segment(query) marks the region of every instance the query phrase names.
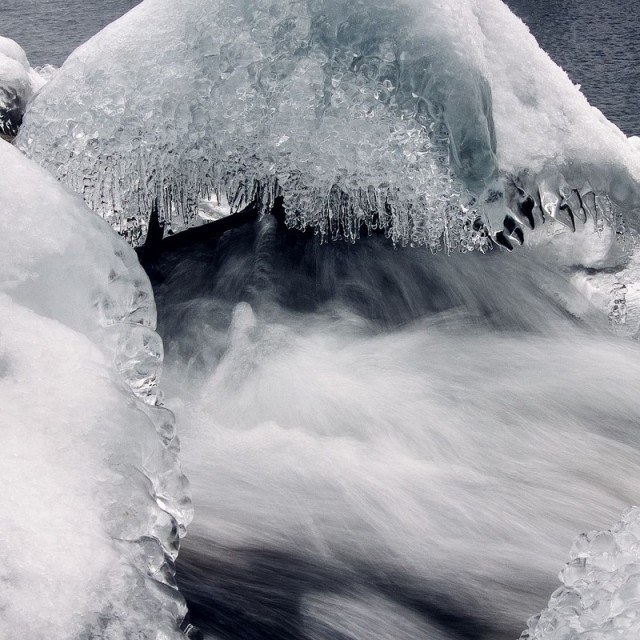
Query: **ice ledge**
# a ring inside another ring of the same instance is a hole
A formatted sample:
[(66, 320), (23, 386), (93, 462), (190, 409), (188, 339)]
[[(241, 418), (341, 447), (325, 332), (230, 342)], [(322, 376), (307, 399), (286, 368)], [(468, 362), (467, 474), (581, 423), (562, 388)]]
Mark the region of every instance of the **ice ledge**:
[(146, 0), (73, 53), (55, 79), (31, 102), (17, 145), (78, 192), (134, 246), (143, 242), (152, 208), (169, 226), (186, 227), (197, 221), (199, 199), (224, 195), (234, 211), (254, 200), (265, 209), (282, 196), (290, 226), (313, 229), (325, 238), (344, 237), (353, 241), (366, 230), (383, 229), (395, 244), (467, 249), (489, 247), (489, 236), (508, 249), (523, 241), (530, 226), (551, 220), (575, 227), (588, 215), (635, 228), (639, 206), (640, 151), (595, 109), (540, 48), (525, 26), (500, 0), (401, 1), (353, 5), (343, 0), (254, 1)]

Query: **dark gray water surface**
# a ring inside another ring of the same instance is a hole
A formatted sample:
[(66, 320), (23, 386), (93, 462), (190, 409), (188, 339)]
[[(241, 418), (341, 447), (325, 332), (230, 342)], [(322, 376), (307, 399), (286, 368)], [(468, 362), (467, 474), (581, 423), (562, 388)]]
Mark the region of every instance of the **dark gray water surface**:
[(14, 39), (24, 48), (32, 65), (37, 67), (48, 63), (59, 67), (73, 50), (103, 28), (138, 4), (140, 0), (0, 0), (0, 35)]
[(507, 0), (507, 4), (528, 26), (542, 47), (568, 74), (575, 83), (580, 84), (587, 98), (628, 135), (640, 135), (640, 3), (635, 0)]

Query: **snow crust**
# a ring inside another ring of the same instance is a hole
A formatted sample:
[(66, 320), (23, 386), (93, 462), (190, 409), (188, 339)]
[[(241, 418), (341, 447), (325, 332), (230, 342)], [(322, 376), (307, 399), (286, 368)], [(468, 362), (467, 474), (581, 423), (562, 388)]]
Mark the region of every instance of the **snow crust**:
[(577, 537), (570, 552), (570, 560), (559, 574), (562, 585), (551, 596), (547, 609), (528, 621), (528, 627), (521, 636), (521, 640), (610, 640), (614, 638), (634, 638), (640, 636), (640, 509), (635, 507), (626, 511), (620, 520), (610, 530), (590, 532)]
[(635, 220), (639, 200), (640, 152), (580, 92), (539, 47), (527, 28), (500, 0), (370, 0), (353, 3), (345, 0), (184, 0), (146, 0), (73, 53), (57, 76), (30, 105), (18, 146), (81, 194), (87, 202), (135, 245), (143, 240), (150, 211), (157, 202), (161, 219), (183, 226), (196, 219), (199, 198), (220, 193), (236, 209), (253, 199), (268, 207), (282, 194), (290, 226), (315, 228), (324, 237), (357, 238), (363, 227), (384, 229), (395, 243), (466, 249), (487, 247), (487, 238), (477, 217), (508, 245), (522, 240), (522, 228), (552, 217), (574, 227), (588, 217)]
[(174, 585), (173, 566), (181, 534), (192, 513), (186, 483), (178, 465), (172, 413), (161, 406), (156, 385), (162, 362), (162, 344), (155, 328), (155, 306), (150, 285), (131, 248), (73, 195), (9, 144), (0, 140), (0, 396), (3, 461), (0, 469), (2, 525), (0, 535), (0, 637), (59, 638), (181, 638), (178, 628), (187, 610)]

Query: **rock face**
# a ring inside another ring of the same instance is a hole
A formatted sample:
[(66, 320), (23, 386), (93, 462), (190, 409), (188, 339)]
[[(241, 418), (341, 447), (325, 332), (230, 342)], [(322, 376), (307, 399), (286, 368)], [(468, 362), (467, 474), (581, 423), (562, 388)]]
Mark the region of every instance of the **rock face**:
[(46, 82), (53, 68), (48, 66), (38, 70), (31, 68), (24, 50), (13, 40), (0, 36), (0, 137), (11, 140), (18, 132), (28, 102), (33, 96)]

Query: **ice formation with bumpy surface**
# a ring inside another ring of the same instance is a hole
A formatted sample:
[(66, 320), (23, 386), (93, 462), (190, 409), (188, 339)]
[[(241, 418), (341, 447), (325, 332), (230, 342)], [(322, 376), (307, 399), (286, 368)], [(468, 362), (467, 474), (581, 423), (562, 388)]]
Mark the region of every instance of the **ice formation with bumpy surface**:
[(357, 238), (363, 227), (383, 229), (395, 243), (466, 249), (487, 246), (486, 226), (507, 249), (524, 238), (524, 229), (551, 217), (573, 227), (590, 216), (633, 225), (640, 200), (640, 150), (586, 100), (561, 69), (542, 51), (524, 24), (499, 0), (230, 0), (146, 0), (73, 52), (59, 73), (30, 105), (18, 146), (85, 197), (86, 202), (135, 245), (143, 240), (150, 212), (156, 204), (161, 218), (179, 227), (192, 222), (200, 197), (221, 192), (235, 209), (254, 199), (267, 209), (277, 196), (282, 195), (290, 226), (312, 227), (323, 236)]
[(150, 285), (131, 248), (79, 199), (9, 144), (0, 140), (0, 392), (2, 453), (0, 507), (2, 518), (0, 556), (0, 638), (100, 638), (104, 640), (185, 638), (179, 628), (187, 609), (175, 585), (173, 566), (181, 535), (192, 514), (186, 482), (177, 463), (173, 415), (159, 403), (156, 381), (162, 365), (162, 343), (155, 331), (155, 306)]
[(570, 553), (570, 560), (559, 575), (563, 585), (554, 592), (545, 611), (528, 621), (528, 629), (522, 633), (520, 640), (627, 640), (640, 637), (640, 508), (635, 507), (626, 511), (622, 518), (611, 530), (590, 532), (579, 536), (575, 541)]
[(54, 68), (49, 65), (41, 69), (35, 69), (31, 68), (24, 50), (13, 40), (0, 36), (0, 135), (11, 138), (15, 136), (21, 123), (28, 102), (53, 74)]

